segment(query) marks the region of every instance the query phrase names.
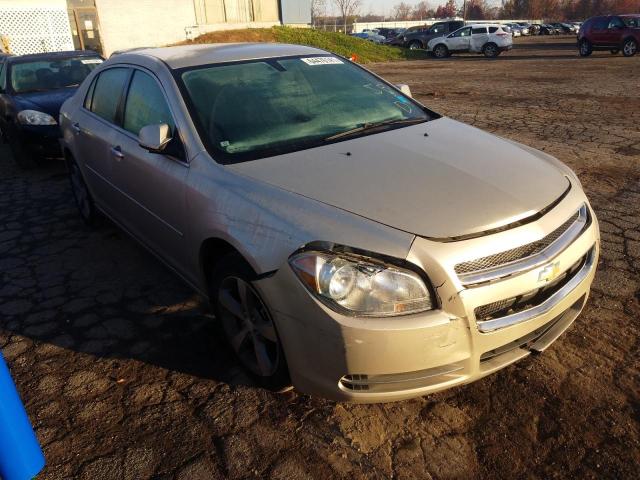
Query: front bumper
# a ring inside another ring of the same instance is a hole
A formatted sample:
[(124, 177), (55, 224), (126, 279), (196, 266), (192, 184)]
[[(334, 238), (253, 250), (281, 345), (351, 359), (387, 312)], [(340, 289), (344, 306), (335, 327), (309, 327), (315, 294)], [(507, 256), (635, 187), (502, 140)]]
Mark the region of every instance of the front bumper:
[(407, 259), (425, 270), (429, 275), (441, 304), (441, 309), (426, 313), (392, 318), (362, 318), (346, 316), (334, 312), (318, 301), (305, 289), (289, 267), (283, 268), (273, 276), (256, 282), (256, 286), (269, 302), (282, 341), (294, 386), (302, 392), (338, 400), (360, 402), (382, 402), (399, 400), (427, 394), (479, 379), (528, 355), (533, 351), (543, 351), (569, 327), (585, 305), (594, 276), (599, 254), (599, 233), (597, 221), (591, 211), (592, 221), (574, 242), (551, 260), (563, 270), (585, 258), (579, 271), (558, 295), (546, 301), (545, 305), (507, 326), (482, 331), (475, 315), (476, 308), (527, 292), (540, 286), (541, 267), (485, 285), (464, 286), (453, 268), (459, 263), (535, 241), (552, 231), (569, 218), (586, 200), (579, 188), (574, 188), (564, 201), (536, 222), (493, 235), (459, 242), (442, 243), (416, 238)]

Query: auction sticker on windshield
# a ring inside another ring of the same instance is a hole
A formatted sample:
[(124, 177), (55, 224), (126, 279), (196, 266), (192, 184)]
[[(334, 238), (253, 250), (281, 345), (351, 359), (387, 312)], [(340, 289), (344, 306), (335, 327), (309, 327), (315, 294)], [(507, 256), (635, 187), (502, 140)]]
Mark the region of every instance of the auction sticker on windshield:
[(85, 59), (81, 60), (81, 63), (84, 64), (99, 64), (104, 62), (102, 61), (104, 60), (95, 58), (96, 59)]
[(344, 62), (337, 58), (333, 57), (312, 57), (308, 58), (302, 58), (301, 60), (307, 64), (311, 66), (322, 65), (343, 64)]

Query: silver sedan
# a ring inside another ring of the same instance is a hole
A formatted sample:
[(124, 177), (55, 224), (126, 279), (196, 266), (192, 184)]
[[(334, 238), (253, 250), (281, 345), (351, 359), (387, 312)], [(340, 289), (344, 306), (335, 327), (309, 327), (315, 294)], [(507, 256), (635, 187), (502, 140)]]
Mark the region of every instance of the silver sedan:
[(408, 87), (392, 85), (346, 59), (310, 47), (266, 44), (238, 44), (138, 50), (113, 57), (94, 71), (61, 110), (63, 144), (76, 201), (84, 221), (91, 223), (99, 212), (106, 214), (212, 302), (218, 324), (245, 368), (271, 390), (293, 386), (303, 392), (343, 400), (366, 402), (390, 401), (422, 395), (476, 380), (534, 352), (546, 349), (574, 321), (586, 302), (600, 251), (597, 220), (575, 174), (555, 158), (523, 145), (502, 139), (440, 115), (412, 99)]

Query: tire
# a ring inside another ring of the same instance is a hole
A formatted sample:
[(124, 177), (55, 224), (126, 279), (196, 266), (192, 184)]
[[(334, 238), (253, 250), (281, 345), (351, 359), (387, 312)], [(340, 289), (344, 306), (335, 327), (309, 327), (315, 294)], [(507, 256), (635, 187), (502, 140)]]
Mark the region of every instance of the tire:
[(592, 55), (593, 49), (591, 44), (588, 40), (584, 39), (580, 41), (579, 46), (579, 50), (580, 56), (585, 57)]
[(610, 52), (612, 55), (616, 55), (619, 54), (620, 50), (618, 49), (611, 49)]
[(251, 282), (255, 279), (255, 275), (250, 267), (239, 254), (231, 254), (224, 257), (215, 268), (211, 285), (210, 296), (214, 309), (215, 316), (228, 343), (243, 367), (260, 386), (272, 391), (285, 391), (291, 388), (291, 383), (284, 353), (276, 327), (268, 308)]
[(84, 223), (89, 226), (95, 225), (98, 215), (93, 199), (79, 167), (74, 159), (71, 156), (67, 161), (68, 170), (72, 193), (80, 215)]
[(500, 52), (499, 48), (498, 47), (495, 43), (488, 43), (483, 47), (482, 52), (486, 58), (495, 58), (499, 56)]
[(409, 50), (415, 50), (422, 49), (423, 47), (421, 42), (416, 40), (412, 41), (411, 41), (408, 46)]
[(19, 140), (9, 137), (7, 141), (8, 141), (12, 155), (14, 161), (19, 168), (25, 170), (34, 168), (36, 165), (36, 161), (33, 155), (25, 149), (23, 144)]
[(622, 50), (624, 56), (626, 57), (630, 57), (634, 56), (637, 52), (638, 48), (638, 43), (635, 39), (631, 38), (630, 39), (626, 39), (623, 43)]
[(433, 53), (434, 57), (440, 59), (447, 58), (450, 54), (448, 49), (446, 45), (442, 44), (437, 44), (433, 49)]

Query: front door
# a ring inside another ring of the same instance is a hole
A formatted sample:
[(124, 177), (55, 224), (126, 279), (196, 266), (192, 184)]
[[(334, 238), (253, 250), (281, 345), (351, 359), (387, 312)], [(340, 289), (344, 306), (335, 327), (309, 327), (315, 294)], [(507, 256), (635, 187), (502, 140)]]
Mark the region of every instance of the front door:
[(466, 27), (461, 29), (460, 29), (450, 35), (447, 42), (449, 50), (452, 51), (468, 51), (470, 47), (471, 27)]
[[(171, 264), (179, 268), (184, 250), (183, 240), (186, 228), (185, 212), (185, 182), (189, 169), (176, 128), (175, 122), (161, 85), (152, 73), (136, 69), (133, 74), (124, 107), (122, 126), (112, 147), (119, 152), (119, 157), (113, 165), (113, 180), (120, 191), (123, 209), (119, 212), (119, 218), (127, 229)], [(171, 145), (171, 154), (151, 153), (138, 144), (138, 135), (143, 126), (169, 124), (174, 139)]]

